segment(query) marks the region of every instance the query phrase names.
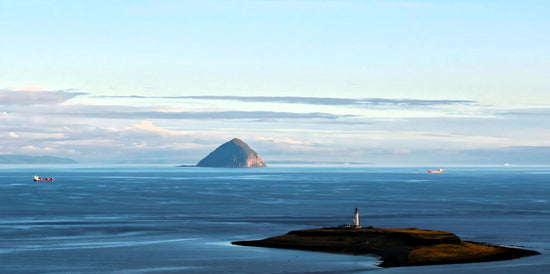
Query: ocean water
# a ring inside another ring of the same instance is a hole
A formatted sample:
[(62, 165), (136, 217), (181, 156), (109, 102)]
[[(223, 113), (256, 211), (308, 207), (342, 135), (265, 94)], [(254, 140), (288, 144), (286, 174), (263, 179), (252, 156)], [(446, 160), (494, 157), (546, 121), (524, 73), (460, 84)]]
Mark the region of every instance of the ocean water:
[[(112, 166), (108, 167), (69, 165), (65, 166), (0, 166), (0, 273), (290, 273), (348, 272), (355, 273), (465, 273), (550, 273), (550, 167), (445, 167), (444, 174), (428, 174), (425, 167), (329, 166), (276, 166), (258, 169), (179, 168), (168, 166)], [(285, 233), (291, 230), (330, 226), (352, 222), (355, 207), (359, 208), (361, 225), (380, 227), (413, 227), (453, 232), (465, 240), (526, 247), (539, 251), (542, 255), (513, 260), (496, 262), (397, 268), (378, 268), (378, 257), (347, 255), (291, 250), (233, 246), (230, 241), (259, 239)], [(34, 183), (32, 176), (55, 177), (55, 183)]]

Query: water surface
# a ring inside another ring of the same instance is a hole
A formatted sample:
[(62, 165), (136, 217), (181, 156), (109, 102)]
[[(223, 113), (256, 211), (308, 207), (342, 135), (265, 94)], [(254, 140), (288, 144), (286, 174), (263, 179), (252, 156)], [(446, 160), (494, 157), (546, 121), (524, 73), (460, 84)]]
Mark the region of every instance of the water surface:
[[(274, 273), (333, 272), (440, 273), (471, 272), (550, 273), (550, 167), (447, 167), (444, 174), (428, 174), (425, 167), (374, 167), (370, 166), (294, 167), (281, 166), (255, 169), (179, 168), (168, 166), (135, 166), (89, 167), (74, 165), (61, 167), (0, 166), (0, 273), (46, 272), (51, 273), (81, 272), (140, 273), (200, 273), (225, 272)], [(360, 209), (361, 224), (379, 227), (414, 227), (452, 232), (467, 240), (528, 247), (540, 251), (543, 255), (502, 262), (381, 269), (376, 266), (377, 258), (302, 251), (234, 246), (230, 241), (258, 239), (286, 233), (290, 230), (330, 226), (352, 222), (355, 207)], [(55, 183), (32, 183), (33, 175), (55, 177)]]

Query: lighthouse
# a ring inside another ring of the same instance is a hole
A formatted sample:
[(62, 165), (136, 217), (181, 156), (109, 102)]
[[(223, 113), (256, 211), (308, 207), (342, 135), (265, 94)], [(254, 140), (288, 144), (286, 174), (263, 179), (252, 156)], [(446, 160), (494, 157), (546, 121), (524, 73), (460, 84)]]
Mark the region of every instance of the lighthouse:
[(357, 228), (361, 228), (360, 224), (359, 223), (359, 213), (357, 207), (355, 210), (355, 217), (353, 222), (352, 227)]

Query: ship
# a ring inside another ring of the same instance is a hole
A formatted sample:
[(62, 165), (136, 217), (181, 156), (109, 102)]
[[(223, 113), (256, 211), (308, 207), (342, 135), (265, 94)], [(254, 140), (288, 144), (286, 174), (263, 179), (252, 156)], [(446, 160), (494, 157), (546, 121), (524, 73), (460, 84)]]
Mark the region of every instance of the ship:
[(443, 169), (438, 169), (440, 170), (428, 170), (428, 173), (443, 173), (444, 172)]
[(54, 178), (52, 177), (41, 178), (38, 176), (34, 176), (34, 177), (33, 181), (38, 182), (46, 181), (51, 182), (55, 181), (54, 180)]

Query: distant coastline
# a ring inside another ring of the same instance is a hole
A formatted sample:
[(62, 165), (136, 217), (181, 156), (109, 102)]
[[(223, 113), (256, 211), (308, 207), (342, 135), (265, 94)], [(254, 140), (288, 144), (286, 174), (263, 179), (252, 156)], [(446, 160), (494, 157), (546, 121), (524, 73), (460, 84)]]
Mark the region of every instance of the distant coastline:
[(341, 165), (348, 165), (346, 164), (353, 165), (374, 165), (375, 163), (352, 162), (337, 161), (269, 161), (266, 163), (273, 164), (294, 164), (315, 165), (324, 165), (328, 164)]
[(69, 158), (58, 157), (52, 156), (41, 156), (19, 155), (5, 154), (0, 156), (0, 164), (74, 164), (78, 162), (74, 160)]

